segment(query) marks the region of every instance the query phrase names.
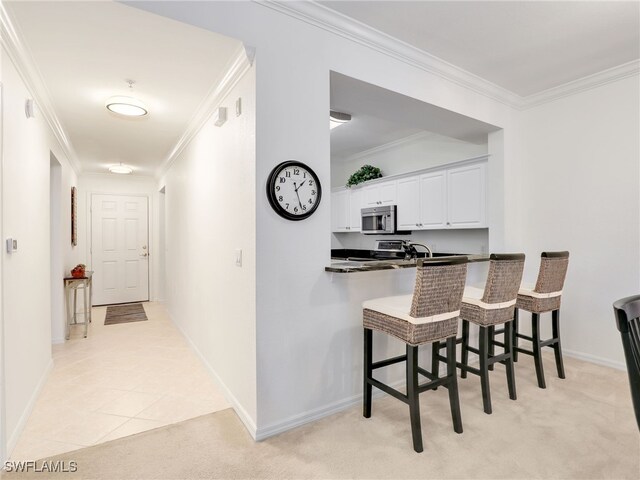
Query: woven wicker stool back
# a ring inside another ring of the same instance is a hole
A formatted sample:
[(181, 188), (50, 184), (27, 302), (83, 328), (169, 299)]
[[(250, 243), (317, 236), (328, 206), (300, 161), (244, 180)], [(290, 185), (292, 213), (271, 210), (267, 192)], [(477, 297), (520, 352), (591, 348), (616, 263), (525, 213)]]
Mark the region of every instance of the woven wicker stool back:
[(491, 254), (489, 270), (482, 299), (486, 303), (499, 303), (512, 301), (516, 299), (522, 277), (524, 266), (525, 254)]
[(548, 293), (562, 291), (568, 267), (569, 255), (568, 251), (560, 252), (542, 252), (540, 267), (536, 284), (534, 291), (540, 293)]
[(420, 259), (417, 264), (416, 271), (416, 279), (410, 313), (413, 318), (426, 317), (460, 310), (467, 272), (467, 258), (463, 256), (452, 258)]

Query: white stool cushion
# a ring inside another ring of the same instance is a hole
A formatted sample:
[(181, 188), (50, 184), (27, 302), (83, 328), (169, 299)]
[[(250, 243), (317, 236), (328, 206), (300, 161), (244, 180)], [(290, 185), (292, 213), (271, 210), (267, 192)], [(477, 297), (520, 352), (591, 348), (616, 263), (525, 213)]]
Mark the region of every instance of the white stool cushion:
[(460, 315), (460, 310), (440, 314), (427, 317), (413, 317), (408, 313), (411, 309), (413, 294), (396, 296), (378, 298), (365, 301), (362, 305), (363, 309), (371, 310), (409, 322), (416, 325), (439, 321), (457, 317)]
[(518, 292), (518, 295), (521, 295), (541, 299), (551, 298), (561, 296), (563, 290), (559, 291), (546, 293), (534, 292), (534, 286), (526, 286), (522, 285)]
[(484, 289), (479, 288), (475, 287), (467, 286), (464, 290), (462, 302), (472, 305), (475, 305), (486, 310), (491, 310), (505, 308), (512, 306), (516, 304), (516, 299), (507, 302), (497, 303), (486, 303), (481, 300), (484, 293)]

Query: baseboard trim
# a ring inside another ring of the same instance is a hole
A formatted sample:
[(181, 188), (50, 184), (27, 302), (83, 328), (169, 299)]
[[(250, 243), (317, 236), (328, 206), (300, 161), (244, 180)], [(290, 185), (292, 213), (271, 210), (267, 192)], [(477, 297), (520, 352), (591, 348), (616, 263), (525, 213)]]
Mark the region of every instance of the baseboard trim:
[(563, 355), (596, 364), (616, 369), (618, 370), (627, 371), (626, 363), (611, 360), (597, 356), (581, 352), (569, 350), (562, 348)]
[(44, 386), (53, 367), (53, 359), (50, 360), (38, 383), (25, 407), (16, 427), (8, 439), (6, 449), (7, 458), (10, 458), (11, 454), (17, 443), (21, 435), (32, 412), (36, 402)]
[(51, 344), (64, 344), (65, 342), (65, 338), (63, 337), (59, 337), (61, 338), (52, 338)]
[[(266, 426), (258, 429), (255, 437), (256, 441), (261, 441), (281, 433), (341, 412), (362, 402), (362, 394), (357, 394), (337, 401), (325, 406), (305, 412), (291, 416), (286, 419)], [(405, 381), (400, 379), (399, 381), (388, 384), (395, 388), (404, 387)], [(372, 397), (375, 398), (385, 395), (381, 390), (374, 389)]]
[(235, 396), (222, 380), (218, 374), (191, 339), (182, 328), (172, 317), (167, 310), (167, 314), (172, 323), (178, 330), (185, 339), (190, 347), (202, 362), (214, 381), (220, 389), (227, 400), (230, 404), (254, 440), (257, 440), (256, 435), (257, 427), (255, 422)]

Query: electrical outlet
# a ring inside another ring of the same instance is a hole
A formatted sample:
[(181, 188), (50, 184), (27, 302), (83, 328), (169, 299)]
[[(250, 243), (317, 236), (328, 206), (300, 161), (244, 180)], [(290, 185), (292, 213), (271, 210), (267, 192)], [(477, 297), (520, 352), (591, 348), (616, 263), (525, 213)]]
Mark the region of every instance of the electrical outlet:
[(242, 249), (236, 249), (235, 252), (235, 265), (241, 267), (242, 265)]

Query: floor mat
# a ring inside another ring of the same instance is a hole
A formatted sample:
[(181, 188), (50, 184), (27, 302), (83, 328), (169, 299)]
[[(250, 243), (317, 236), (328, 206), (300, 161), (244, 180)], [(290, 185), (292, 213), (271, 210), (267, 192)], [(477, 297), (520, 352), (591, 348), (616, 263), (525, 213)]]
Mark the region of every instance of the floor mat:
[(146, 321), (147, 317), (142, 304), (138, 303), (136, 304), (132, 304), (108, 306), (104, 324), (108, 325), (135, 322), (142, 321)]

